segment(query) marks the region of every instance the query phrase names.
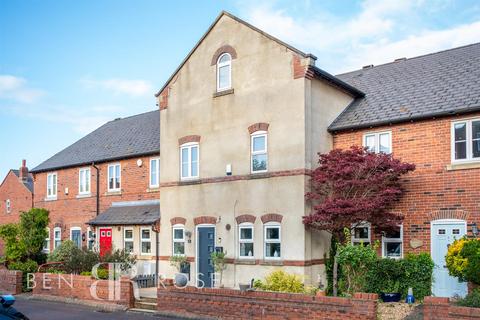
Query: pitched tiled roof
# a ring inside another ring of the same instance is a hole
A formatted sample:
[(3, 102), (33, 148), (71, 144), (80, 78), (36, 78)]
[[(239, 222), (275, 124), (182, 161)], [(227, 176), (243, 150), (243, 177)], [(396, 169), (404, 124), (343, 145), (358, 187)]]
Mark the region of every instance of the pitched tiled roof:
[[(23, 183), (28, 190), (33, 193), (34, 189), (33, 178), (33, 176), (29, 173), (26, 181), (23, 181)], [(19, 170), (13, 169), (10, 170), (18, 177), (20, 177), (20, 175)]]
[(160, 135), (159, 110), (149, 112), (121, 119), (114, 120), (107, 123), (58, 153), (31, 170), (31, 172), (38, 172), (89, 164), (93, 162), (98, 162), (111, 161), (131, 157), (150, 154), (158, 154), (160, 151)]
[(480, 43), (465, 46), (426, 55), (337, 75), (338, 78), (365, 93), (365, 97), (355, 99), (337, 118), (329, 127), (329, 131), (336, 131), (382, 125), (387, 124), (449, 115), (466, 113), (480, 110)]
[(88, 222), (88, 224), (100, 226), (125, 225), (151, 225), (160, 219), (160, 202), (157, 200), (148, 200), (146, 201), (141, 201), (123, 202), (115, 203), (103, 213)]

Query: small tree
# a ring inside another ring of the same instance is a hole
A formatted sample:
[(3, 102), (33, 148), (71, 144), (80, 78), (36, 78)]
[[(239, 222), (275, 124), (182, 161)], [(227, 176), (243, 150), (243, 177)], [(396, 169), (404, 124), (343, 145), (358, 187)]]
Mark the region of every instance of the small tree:
[(211, 257), (215, 272), (218, 273), (220, 277), (219, 282), (220, 286), (223, 287), (222, 280), (223, 282), (223, 272), (226, 268), (226, 260), (225, 260), (227, 252), (211, 252)]
[[(312, 191), (306, 194), (306, 198), (312, 202), (313, 209), (310, 215), (304, 216), (303, 221), (305, 225), (311, 228), (330, 232), (336, 241), (342, 243), (346, 240), (344, 234), (345, 227), (352, 230), (360, 224), (367, 221), (378, 231), (387, 231), (397, 229), (403, 220), (403, 216), (390, 211), (392, 205), (400, 199), (403, 193), (400, 177), (415, 169), (415, 165), (402, 162), (388, 154), (371, 152), (364, 148), (353, 146), (347, 150), (335, 149), (326, 154), (320, 154), (319, 167), (312, 172)], [(335, 275), (337, 267), (335, 263), (333, 275)], [(334, 294), (336, 294), (336, 286), (334, 286)]]

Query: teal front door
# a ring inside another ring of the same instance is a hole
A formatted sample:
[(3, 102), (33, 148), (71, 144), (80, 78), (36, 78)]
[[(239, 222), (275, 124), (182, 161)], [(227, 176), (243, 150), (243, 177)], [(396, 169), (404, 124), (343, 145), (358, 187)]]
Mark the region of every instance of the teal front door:
[(467, 292), (467, 284), (463, 282), (459, 282), (457, 278), (450, 276), (446, 264), (445, 257), (447, 253), (448, 247), (456, 239), (463, 237), (466, 233), (466, 225), (464, 221), (458, 220), (439, 220), (432, 222), (431, 233), (431, 248), (432, 258), (435, 264), (434, 271), (434, 281), (432, 289), (433, 296), (444, 297), (452, 297), (456, 295), (463, 297)]

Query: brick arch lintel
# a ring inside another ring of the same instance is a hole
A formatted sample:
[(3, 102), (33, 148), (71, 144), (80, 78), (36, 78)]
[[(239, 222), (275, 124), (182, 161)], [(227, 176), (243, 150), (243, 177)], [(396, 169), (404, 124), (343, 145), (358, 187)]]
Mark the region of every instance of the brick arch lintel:
[(253, 223), (255, 222), (256, 218), (255, 216), (248, 214), (242, 214), (244, 215), (237, 216), (236, 219), (237, 224), (246, 223), (246, 222), (254, 224)]
[(283, 216), (279, 214), (274, 213), (270, 213), (268, 214), (262, 215), (261, 220), (264, 224), (270, 222), (276, 222), (281, 223), (283, 218)]
[(175, 217), (170, 219), (171, 225), (181, 224), (184, 225), (186, 224), (186, 219), (182, 217)]
[(228, 45), (223, 45), (215, 51), (214, 55), (212, 56), (211, 65), (212, 66), (217, 64), (218, 59), (222, 53), (229, 53), (231, 57), (232, 60), (237, 58), (237, 54), (235, 49), (232, 46)]
[(195, 218), (194, 219), (194, 223), (195, 225), (204, 224), (216, 224), (217, 220), (217, 218), (212, 216), (200, 216)]
[(249, 133), (251, 134), (257, 131), (268, 131), (269, 125), (268, 123), (263, 123), (259, 122), (261, 123), (256, 123), (249, 126), (248, 129)]
[(429, 217), (430, 221), (432, 221), (444, 219), (450, 219), (467, 220), (469, 216), (469, 212), (462, 210), (438, 210), (430, 213), (429, 212)]
[(200, 142), (201, 136), (197, 135), (190, 135), (186, 136), (179, 138), (178, 143), (179, 141), (179, 145), (182, 145), (186, 143), (195, 142)]

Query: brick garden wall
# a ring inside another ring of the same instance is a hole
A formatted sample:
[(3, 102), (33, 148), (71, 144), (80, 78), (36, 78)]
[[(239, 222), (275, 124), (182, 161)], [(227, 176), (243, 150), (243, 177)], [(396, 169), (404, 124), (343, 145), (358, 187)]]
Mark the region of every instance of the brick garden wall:
[[(108, 280), (96, 280), (88, 276), (84, 276), (65, 274), (53, 274), (35, 273), (35, 285), (33, 289), (33, 295), (39, 295), (54, 296), (63, 298), (76, 299), (87, 301), (95, 301), (101, 303), (112, 303), (129, 307), (133, 307), (134, 303), (133, 284), (126, 278), (121, 280), (119, 288), (113, 289), (113, 283)], [(120, 289), (120, 299), (114, 301), (109, 299), (109, 294), (115, 297), (113, 290)], [(97, 300), (91, 293), (91, 286), (96, 283), (96, 288)]]
[[(405, 195), (401, 201), (393, 210), (405, 214), (404, 229), (404, 252), (430, 252), (430, 221), (441, 218), (455, 218), (467, 220), (469, 234), (471, 234), (471, 224), (475, 222), (480, 225), (480, 168), (457, 170), (448, 170), (447, 166), (451, 164), (451, 121), (474, 117), (479, 117), (480, 113), (468, 116), (444, 118), (401, 124), (334, 134), (334, 147), (345, 149), (353, 145), (363, 145), (363, 134), (371, 132), (392, 131), (392, 149), (394, 157), (406, 162), (416, 163), (416, 170), (404, 179)], [(415, 240), (415, 245), (411, 246), (411, 240)], [(374, 238), (381, 239), (378, 235)]]
[[(50, 227), (51, 231), (50, 240), (50, 250), (53, 250), (53, 227), (62, 227), (62, 240), (68, 240), (70, 236), (70, 227), (82, 227), (82, 233), (86, 232), (87, 227), (86, 222), (92, 219), (96, 216), (96, 170), (91, 166), (82, 166), (73, 168), (51, 171), (57, 173), (57, 200), (49, 201), (46, 200), (47, 176), (48, 172), (44, 172), (35, 174), (35, 188), (34, 203), (35, 207), (45, 208), (50, 211)], [(100, 170), (99, 180), (100, 190), (100, 214), (111, 206), (112, 202), (127, 201), (150, 200), (159, 200), (159, 189), (150, 189), (149, 185), (150, 183), (150, 159), (155, 156), (149, 157), (139, 157), (111, 162), (107, 163), (97, 164)], [(109, 193), (107, 187), (108, 163), (120, 163), (121, 167), (121, 192)], [(89, 167), (91, 175), (91, 193), (88, 197), (78, 196), (79, 169)], [(141, 159), (143, 163), (141, 167), (137, 167), (137, 159)], [(68, 194), (65, 194), (65, 188), (68, 188)], [(82, 245), (87, 245), (85, 240)]]
[(178, 316), (199, 316), (220, 317), (224, 319), (307, 319), (372, 319), (376, 319), (378, 295), (374, 294), (356, 294), (353, 299), (334, 297), (317, 297), (308, 295), (267, 292), (243, 292), (231, 289), (217, 289), (188, 287), (183, 289), (172, 287), (158, 288), (158, 311), (167, 314), (174, 314)]
[(424, 305), (423, 310), (425, 320), (435, 320), (439, 319), (446, 320), (469, 320), (480, 319), (480, 308), (475, 308), (456, 306), (450, 303), (448, 298), (436, 297), (426, 297), (424, 301)]
[(22, 271), (16, 271), (10, 270), (0, 269), (0, 293), (7, 294), (20, 294), (22, 291)]

